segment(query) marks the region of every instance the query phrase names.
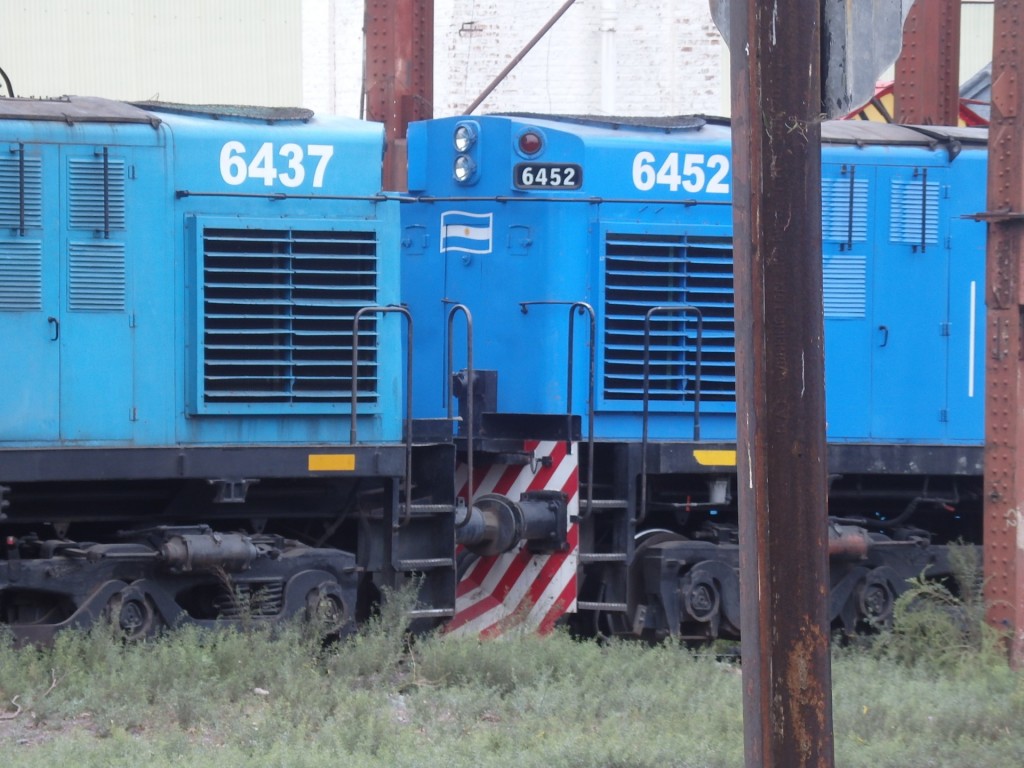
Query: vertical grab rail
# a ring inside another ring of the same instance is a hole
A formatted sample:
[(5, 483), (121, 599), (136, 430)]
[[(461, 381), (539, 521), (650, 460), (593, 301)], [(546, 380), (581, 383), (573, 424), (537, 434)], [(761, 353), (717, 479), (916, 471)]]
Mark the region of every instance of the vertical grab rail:
[(404, 527), (409, 521), (411, 514), (411, 504), (412, 424), (413, 330), (413, 322), (411, 314), (407, 308), (395, 305), (386, 306), (369, 306), (360, 308), (355, 314), (353, 322), (352, 351), (350, 444), (354, 445), (357, 441), (358, 363), (359, 341), (359, 324), (364, 315), (371, 313), (400, 313), (406, 318), (408, 327), (407, 336), (406, 384), (406, 415), (403, 423), (405, 447), (405, 489), (404, 510), (401, 518), (396, 527)]
[[(594, 428), (595, 404), (594, 400), (596, 363), (595, 358), (596, 316), (593, 307), (586, 302), (576, 301), (539, 300), (520, 302), (520, 308), (523, 314), (527, 314), (530, 305), (569, 305), (569, 326), (567, 380), (567, 435), (571, 438), (573, 378), (574, 364), (574, 325), (576, 312), (587, 312), (589, 316), (589, 372), (587, 418), (587, 436), (588, 452), (586, 494), (587, 500), (586, 511), (579, 516), (584, 518), (591, 515), (593, 500)], [(568, 449), (571, 450), (571, 440)]]
[(657, 313), (687, 312), (695, 314), (697, 318), (694, 389), (694, 414), (693, 441), (700, 441), (700, 394), (701, 372), (702, 330), (703, 317), (699, 308), (688, 305), (666, 305), (653, 307), (646, 312), (644, 324), (643, 391), (642, 442), (641, 462), (640, 505), (639, 513), (636, 523), (641, 524), (647, 516), (647, 458), (649, 438), (649, 417), (650, 393), (649, 389), (650, 367), (650, 326), (652, 316)]
[[(448, 363), (445, 367), (450, 369), (453, 365), (454, 355), (453, 325), (455, 315), (459, 312), (465, 314), (467, 342), (467, 415), (468, 427), (466, 432), (467, 450), (467, 467), (468, 473), (466, 502), (468, 511), (463, 520), (456, 522), (456, 528), (464, 527), (469, 521), (474, 499), (474, 420), (475, 416), (474, 393), (474, 384), (475, 372), (473, 360), (473, 325), (472, 314), (466, 305), (459, 303), (452, 305), (448, 313), (446, 345)], [(453, 418), (453, 403), (454, 395), (449, 385), (445, 385), (448, 392), (447, 401), (447, 414), (450, 422)], [(450, 384), (451, 371), (447, 375)]]

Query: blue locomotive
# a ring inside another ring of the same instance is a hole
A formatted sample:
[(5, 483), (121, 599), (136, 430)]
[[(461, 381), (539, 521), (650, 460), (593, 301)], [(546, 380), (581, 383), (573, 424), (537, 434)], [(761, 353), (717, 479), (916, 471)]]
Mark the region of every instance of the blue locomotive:
[(382, 127), (358, 121), (316, 118), (306, 110), (128, 104), (100, 99), (67, 98), (56, 100), (0, 100), (0, 326), (6, 364), (0, 382), (0, 617), (19, 637), (46, 641), (61, 627), (86, 626), (107, 615), (130, 637), (149, 635), (163, 626), (254, 618), (275, 621), (307, 613), (338, 633), (351, 627), (368, 594), (417, 571), (436, 616), (450, 615), (453, 583), (450, 446), (421, 446), (414, 452), (407, 436), (399, 300), (399, 204), (381, 194)]
[[(0, 387), (0, 620), (25, 640), (46, 641), (59, 629), (113, 619), (130, 638), (170, 626), (309, 617), (335, 635), (349, 630), (387, 587), (419, 583), (418, 627), (444, 623), (449, 632), (493, 634), (516, 622), (544, 629), (565, 621), (584, 633), (709, 638), (739, 633), (735, 482), (735, 356), (732, 283), (731, 136), (725, 122), (699, 118), (619, 120), (516, 115), (437, 119), (409, 127), (409, 194), (381, 191), (381, 126), (294, 111), (71, 99), (0, 102), (0, 323), (7, 363)], [(833, 624), (849, 631), (886, 622), (909, 577), (949, 574), (948, 539), (979, 539), (982, 454), (984, 226), (968, 217), (984, 208), (985, 134), (976, 130), (838, 123), (825, 126), (822, 184)]]
[[(735, 357), (732, 284), (731, 137), (727, 124), (703, 118), (617, 120), (597, 118), (497, 115), (440, 119), (409, 127), (409, 203), (403, 207), (403, 301), (429, 328), (417, 336), (416, 414), (440, 416), (454, 395), (462, 420), (459, 456), (473, 456), (475, 476), (488, 492), (500, 467), (570, 458), (577, 473), (571, 515), (577, 584), (567, 609), (581, 630), (627, 635), (711, 637), (739, 632), (735, 492)], [(917, 129), (841, 121), (824, 125), (822, 185), (832, 623), (848, 631), (887, 620), (909, 577), (948, 574), (947, 540), (958, 535), (979, 540), (983, 426), (983, 305), (985, 230), (968, 216), (984, 209), (985, 133), (976, 129)], [(504, 566), (489, 563), (488, 582), (500, 593), (494, 573), (523, 567), (504, 554)], [(545, 440), (568, 446), (555, 457), (536, 453)], [(473, 334), (472, 356), (460, 350), (463, 325)], [(466, 579), (481, 565), (474, 561), (461, 574)], [(483, 578), (471, 594), (488, 591)], [(460, 495), (478, 491), (462, 482)]]

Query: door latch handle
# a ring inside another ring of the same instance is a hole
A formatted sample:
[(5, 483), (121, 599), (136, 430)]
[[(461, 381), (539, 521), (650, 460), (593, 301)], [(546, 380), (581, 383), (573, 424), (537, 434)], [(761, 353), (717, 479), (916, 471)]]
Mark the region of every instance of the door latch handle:
[(51, 330), (52, 332), (51, 341), (55, 341), (59, 339), (60, 327), (59, 319), (53, 316), (48, 316), (48, 323), (52, 326)]
[(889, 331), (888, 327), (884, 325), (879, 325), (878, 329), (882, 334), (882, 341), (879, 347), (884, 347), (887, 345), (889, 336)]

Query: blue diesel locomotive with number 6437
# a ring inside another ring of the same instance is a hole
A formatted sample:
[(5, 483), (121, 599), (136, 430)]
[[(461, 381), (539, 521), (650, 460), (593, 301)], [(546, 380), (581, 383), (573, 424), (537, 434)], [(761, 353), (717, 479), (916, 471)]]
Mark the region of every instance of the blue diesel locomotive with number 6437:
[[(47, 641), (60, 629), (113, 620), (128, 637), (146, 637), (165, 627), (309, 618), (333, 636), (349, 631), (387, 588), (418, 583), (415, 626), (486, 635), (516, 623), (546, 629), (562, 621), (585, 633), (705, 639), (739, 633), (735, 483), (735, 383), (730, 130), (722, 121), (495, 116), (438, 119), (410, 126), (408, 194), (381, 190), (382, 127), (292, 110), (66, 100), (0, 100), (0, 323), (7, 362), (0, 386), (0, 620), (23, 640)], [(885, 623), (908, 577), (949, 574), (947, 541), (980, 536), (984, 225), (965, 217), (984, 209), (985, 133), (834, 122), (824, 127), (822, 196), (827, 399), (832, 622), (847, 632)]]
[[(439, 615), (450, 613), (454, 580), (450, 446), (417, 446), (405, 440), (401, 318), (389, 310), (399, 302), (399, 204), (381, 194), (382, 127), (353, 120), (319, 119), (306, 110), (205, 108), (72, 98), (55, 101), (0, 99), (0, 324), (6, 363), (0, 382), (0, 544), (0, 618), (21, 638), (45, 641), (58, 629), (112, 619), (131, 638), (185, 623), (205, 625), (248, 617), (271, 622), (305, 614), (322, 621), (328, 634), (347, 630), (375, 592), (428, 563), (434, 566), (422, 580), (425, 598)], [(415, 485), (418, 507), (407, 501)]]

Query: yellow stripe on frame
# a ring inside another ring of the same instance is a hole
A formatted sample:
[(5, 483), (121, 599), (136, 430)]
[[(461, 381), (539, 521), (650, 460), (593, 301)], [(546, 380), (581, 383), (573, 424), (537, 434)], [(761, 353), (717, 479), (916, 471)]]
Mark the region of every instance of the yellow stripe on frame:
[(310, 454), (308, 457), (308, 470), (312, 472), (327, 471), (354, 471), (356, 462), (355, 459), (355, 454)]
[(736, 450), (694, 450), (694, 457), (699, 464), (703, 466), (736, 466)]

